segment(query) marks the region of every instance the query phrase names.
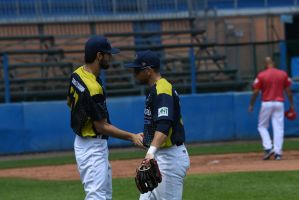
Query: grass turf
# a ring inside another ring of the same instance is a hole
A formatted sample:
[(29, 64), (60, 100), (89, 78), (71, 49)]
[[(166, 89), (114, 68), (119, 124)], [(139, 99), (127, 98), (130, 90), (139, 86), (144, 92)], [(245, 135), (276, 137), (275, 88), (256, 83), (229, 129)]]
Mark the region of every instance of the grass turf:
[[(233, 143), (211, 144), (207, 145), (205, 144), (191, 145), (187, 145), (188, 151), (190, 155), (197, 155), (218, 154), (235, 153), (258, 152), (262, 151), (261, 144), (260, 142), (244, 142), (240, 143)], [(65, 156), (57, 156), (49, 157), (49, 156), (42, 158), (34, 158), (34, 156), (30, 159), (6, 160), (0, 161), (0, 169), (10, 168), (29, 167), (35, 166), (56, 165), (70, 164), (75, 163), (75, 159), (73, 154)], [(110, 160), (121, 160), (138, 158), (142, 158), (145, 154), (144, 150), (121, 149), (121, 150), (110, 151)], [(286, 139), (284, 145), (284, 150), (299, 150), (299, 144), (298, 146), (299, 139)]]
[[(199, 175), (188, 175), (185, 180), (183, 199), (186, 200), (241, 200), (250, 200), (254, 199), (263, 200), (297, 200), (299, 195), (299, 171), (290, 171), (288, 172), (252, 172), (211, 174)], [(51, 200), (55, 199), (72, 200), (80, 200), (84, 199), (84, 194), (82, 186), (79, 181), (41, 181), (21, 179), (1, 178), (0, 181), (0, 199), (11, 200), (19, 199), (26, 200)], [(138, 199), (138, 193), (132, 178), (113, 179), (113, 200), (125, 200)]]

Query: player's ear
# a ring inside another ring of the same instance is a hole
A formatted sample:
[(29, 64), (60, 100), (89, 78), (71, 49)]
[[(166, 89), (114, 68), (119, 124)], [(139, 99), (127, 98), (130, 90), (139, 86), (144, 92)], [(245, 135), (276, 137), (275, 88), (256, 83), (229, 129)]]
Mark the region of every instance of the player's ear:
[(97, 58), (101, 60), (103, 57), (103, 53), (99, 52), (97, 52)]
[(146, 68), (145, 71), (148, 76), (150, 76), (152, 74), (153, 70), (153, 69), (149, 67), (150, 68)]

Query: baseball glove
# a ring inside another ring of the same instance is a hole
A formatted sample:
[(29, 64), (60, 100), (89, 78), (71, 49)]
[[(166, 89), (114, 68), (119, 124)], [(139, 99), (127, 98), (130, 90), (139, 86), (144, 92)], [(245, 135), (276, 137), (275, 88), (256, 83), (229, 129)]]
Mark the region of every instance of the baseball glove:
[(295, 120), (297, 116), (297, 114), (295, 110), (291, 108), (289, 110), (285, 111), (285, 117), (289, 120)]
[(145, 159), (141, 164), (136, 170), (136, 174), (135, 179), (136, 185), (138, 189), (142, 194), (150, 191), (154, 190), (162, 180), (162, 177), (156, 160), (154, 159), (150, 159), (148, 164), (145, 163)]

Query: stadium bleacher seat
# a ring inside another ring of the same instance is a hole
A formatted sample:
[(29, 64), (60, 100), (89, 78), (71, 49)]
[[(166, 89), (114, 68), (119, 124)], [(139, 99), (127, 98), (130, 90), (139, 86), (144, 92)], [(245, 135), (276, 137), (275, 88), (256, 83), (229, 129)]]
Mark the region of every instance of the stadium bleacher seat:
[(126, 0), (127, 1), (119, 0), (108, 1), (106, 0), (97, 0), (90, 1), (72, 0), (71, 4), (69, 0), (34, 0), (18, 1), (14, 0), (10, 1), (4, 0), (0, 0), (0, 8), (1, 12), (0, 15), (2, 20), (15, 20), (24, 21), (24, 19), (30, 20), (42, 17), (55, 22), (55, 17), (66, 17), (68, 21), (73, 18), (81, 18), (86, 19), (86, 17), (99, 17), (119, 18), (119, 15), (125, 15), (128, 17), (132, 17), (128, 15), (135, 15), (137, 19), (146, 14), (152, 15), (153, 14), (168, 14), (184, 12), (201, 10), (210, 9), (228, 9), (233, 10), (238, 8), (241, 9), (248, 9), (265, 8), (283, 6), (297, 6), (297, 1), (291, 0), (277, 0), (273, 1), (251, 0), (252, 1), (244, 0), (217, 0), (195, 1), (171, 0), (148, 1)]

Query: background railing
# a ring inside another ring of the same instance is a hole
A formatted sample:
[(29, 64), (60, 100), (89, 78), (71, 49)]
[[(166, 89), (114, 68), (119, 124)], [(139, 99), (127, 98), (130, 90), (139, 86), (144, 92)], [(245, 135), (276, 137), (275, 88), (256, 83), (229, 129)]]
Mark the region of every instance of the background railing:
[(27, 20), (29, 18), (37, 20), (50, 20), (55, 21), (57, 17), (64, 17), (67, 19), (72, 20), (74, 16), (80, 17), (81, 19), (93, 17), (101, 17), (108, 16), (114, 18), (124, 19), (145, 14), (150, 15), (154, 14), (177, 13), (183, 12), (188, 13), (195, 11), (209, 9), (231, 9), (254, 8), (297, 7), (298, 5), (298, 0), (217, 0), (108, 0), (87, 0), (83, 1), (81, 0), (25, 0), (0, 0), (0, 13), (1, 21), (4, 22), (8, 20), (13, 21), (20, 20), (18, 21)]
[[(7, 102), (64, 99), (67, 91), (69, 74), (77, 67), (83, 65), (84, 43), (89, 36), (95, 34), (105, 35), (111, 41), (112, 45), (120, 48), (122, 53), (115, 58), (113, 65), (107, 72), (105, 81), (108, 96), (140, 95), (144, 93), (144, 88), (136, 87), (132, 74), (127, 70), (123, 68), (123, 63), (132, 59), (136, 50), (143, 48), (155, 50), (161, 55), (163, 69), (162, 74), (173, 83), (180, 93), (194, 93), (228, 91), (243, 91), (250, 88), (249, 84), (263, 67), (263, 59), (267, 56), (273, 56), (278, 67), (282, 67), (280, 60), (284, 60), (283, 69), (292, 75), (290, 62), (292, 55), (286, 55), (290, 45), (296, 49), (297, 45), (285, 44), (282, 52), (280, 41), (289, 40), (283, 36), (285, 30), (279, 13), (272, 15), (265, 14), (261, 15), (252, 14), (247, 16), (227, 17), (220, 14), (222, 10), (230, 12), (243, 13), (248, 10), (263, 12), (271, 8), (297, 10), (297, 0), (254, 0), (250, 1), (240, 0), (133, 0), (113, 0), (109, 1), (99, 0), (67, 0), (31, 0), (23, 1), (19, 0), (9, 1), (0, 0), (0, 22), (1, 26), (0, 41), (0, 54), (7, 54), (9, 65), (5, 65), (5, 58), (0, 64), (0, 102)], [(188, 18), (175, 17), (179, 13), (184, 13)], [(191, 30), (204, 31), (200, 34), (194, 34)], [(167, 17), (173, 14), (173, 18), (160, 18), (166, 13)], [(13, 20), (21, 20), (21, 23), (14, 23)], [(118, 17), (119, 21), (110, 21)], [(150, 16), (156, 20), (145, 18)], [(127, 20), (133, 17), (137, 20)], [(241, 8), (255, 8), (244, 10)], [(79, 21), (80, 17), (86, 21)], [(194, 14), (195, 10), (200, 12)], [(204, 15), (199, 14), (203, 11)]]
[[(284, 68), (281, 62), (287, 55), (282, 55), (287, 52), (281, 50), (279, 45), (285, 41), (273, 41), (271, 42), (239, 43), (222, 43), (216, 44), (219, 55), (226, 57), (226, 64), (222, 70), (216, 72), (214, 68), (210, 69), (208, 68), (215, 65), (209, 61), (201, 60), (205, 57), (199, 57), (195, 55), (195, 51), (191, 52), (189, 47), (173, 49), (169, 52), (166, 45), (163, 49), (165, 53), (161, 59), (161, 74), (173, 83), (175, 88), (182, 94), (222, 91), (242, 91), (250, 89), (250, 85), (259, 71), (264, 70), (263, 61), (266, 56), (272, 56), (276, 64), (279, 68)], [(3, 81), (0, 82), (0, 102), (52, 100), (65, 99), (66, 94), (69, 81), (69, 74), (77, 67), (83, 64), (83, 60), (72, 60), (73, 65), (62, 61), (48, 62), (42, 61), (31, 63), (15, 63), (19, 57), (14, 56), (13, 52), (6, 52), (12, 55), (2, 55), (2, 62), (0, 66), (1, 72), (0, 77)], [(131, 72), (123, 67), (123, 64), (131, 60), (133, 56), (132, 50), (122, 49), (122, 53), (117, 56), (110, 69), (106, 71), (102, 81), (106, 83), (108, 96), (131, 96), (144, 94), (144, 88), (135, 85), (133, 76)], [(77, 57), (83, 59), (84, 50), (77, 50)], [(21, 75), (30, 70), (33, 75)], [(33, 52), (28, 52), (27, 58), (34, 55)], [(296, 41), (286, 41), (290, 44), (298, 42)], [(63, 52), (67, 56), (69, 52), (67, 50)], [(283, 69), (289, 71), (292, 76), (291, 69)], [(65, 57), (70, 61), (71, 57)], [(49, 54), (50, 58), (55, 55)], [(48, 72), (45, 76), (44, 72)]]

